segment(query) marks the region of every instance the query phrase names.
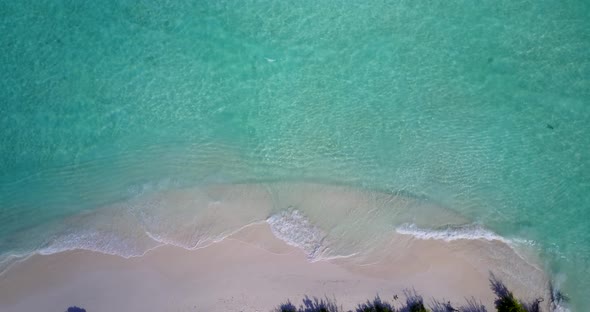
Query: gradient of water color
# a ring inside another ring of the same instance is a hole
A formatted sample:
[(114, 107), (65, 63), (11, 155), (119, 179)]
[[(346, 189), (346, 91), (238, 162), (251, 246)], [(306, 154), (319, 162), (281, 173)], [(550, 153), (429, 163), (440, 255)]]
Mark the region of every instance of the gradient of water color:
[(0, 1), (0, 252), (4, 257), (39, 250), (64, 237), (63, 220), (150, 193), (216, 183), (306, 181), (353, 186), (365, 189), (407, 194), (435, 202), (503, 236), (530, 241), (579, 312), (590, 308), (584, 291), (590, 288), (590, 132), (590, 4), (586, 1), (447, 1), (436, 3), (421, 1), (385, 1), (362, 3), (355, 1), (91, 1)]

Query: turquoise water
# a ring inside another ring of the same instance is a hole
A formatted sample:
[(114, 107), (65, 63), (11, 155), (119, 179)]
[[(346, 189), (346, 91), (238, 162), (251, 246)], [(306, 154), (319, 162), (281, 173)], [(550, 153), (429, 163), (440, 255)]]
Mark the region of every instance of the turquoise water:
[(65, 218), (148, 192), (221, 182), (308, 181), (343, 184), (392, 192), (405, 191), (440, 203), (502, 235), (531, 240), (579, 312), (590, 309), (585, 290), (590, 289), (590, 31), (590, 4), (586, 1), (497, 1), (469, 2), (381, 1), (363, 4), (352, 1), (174, 1), (1, 1), (0, 15), (0, 255), (26, 253), (47, 245), (47, 234)]

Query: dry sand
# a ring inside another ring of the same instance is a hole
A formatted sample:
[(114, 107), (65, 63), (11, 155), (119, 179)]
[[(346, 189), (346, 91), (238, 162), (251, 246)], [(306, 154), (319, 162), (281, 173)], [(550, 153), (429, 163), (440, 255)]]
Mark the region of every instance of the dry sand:
[(400, 235), (369, 263), (360, 264), (352, 258), (309, 263), (303, 251), (276, 238), (266, 223), (249, 226), (221, 241), (197, 250), (188, 250), (173, 246), (160, 246), (142, 256), (126, 259), (121, 257), (88, 251), (71, 251), (48, 255), (36, 255), (15, 265), (0, 277), (0, 311), (65, 311), (68, 306), (78, 305), (90, 312), (101, 311), (269, 311), (278, 304), (288, 299), (298, 303), (304, 295), (335, 297), (344, 308), (351, 309), (358, 303), (379, 294), (383, 298), (392, 300), (393, 294), (399, 294), (401, 301), (403, 288), (413, 287), (424, 296), (428, 303), (432, 297), (463, 303), (465, 297), (475, 296), (490, 308), (494, 298), (488, 286), (488, 271), (495, 270), (518, 295), (528, 298), (535, 292), (543, 292), (546, 280), (543, 272), (521, 260), (512, 252), (513, 257), (506, 257), (506, 252), (511, 253), (511, 249), (501, 242), (472, 240), (448, 242), (433, 240), (420, 240)]

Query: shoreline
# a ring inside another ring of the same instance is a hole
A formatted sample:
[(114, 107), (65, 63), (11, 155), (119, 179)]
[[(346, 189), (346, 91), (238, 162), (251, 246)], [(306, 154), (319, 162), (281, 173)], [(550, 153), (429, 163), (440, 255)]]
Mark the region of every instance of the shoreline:
[[(402, 294), (403, 289), (414, 287), (429, 303), (431, 298), (462, 304), (465, 298), (475, 297), (490, 309), (493, 303), (493, 294), (488, 284), (490, 265), (517, 265), (521, 278), (512, 278), (505, 267), (495, 272), (518, 297), (529, 300), (532, 294), (546, 288), (547, 276), (515, 255), (506, 263), (506, 259), (493, 259), (492, 255), (512, 249), (504, 243), (476, 240), (446, 242), (441, 240), (420, 240), (403, 234), (393, 238), (379, 253), (369, 255), (360, 261), (355, 257), (310, 262), (303, 250), (290, 245), (273, 234), (269, 224), (260, 222), (244, 227), (223, 239), (207, 246), (192, 250), (170, 245), (158, 246), (148, 251), (142, 256), (126, 258), (92, 251), (76, 250), (47, 255), (34, 255), (14, 265), (0, 277), (0, 311), (64, 310), (69, 306), (76, 305), (91, 311), (125, 310), (236, 311), (268, 311), (288, 299), (297, 304), (304, 295), (334, 298), (347, 310), (379, 293), (383, 299), (390, 299), (395, 294)], [(546, 291), (535, 295), (546, 297)], [(530, 289), (531, 285), (536, 285), (539, 289)], [(526, 276), (528, 281), (521, 280)]]

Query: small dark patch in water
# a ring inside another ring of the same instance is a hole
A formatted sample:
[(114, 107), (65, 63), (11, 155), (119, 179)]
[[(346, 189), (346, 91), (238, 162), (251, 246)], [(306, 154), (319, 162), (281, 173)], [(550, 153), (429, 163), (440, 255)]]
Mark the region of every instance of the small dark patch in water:
[(86, 310), (82, 308), (76, 307), (78, 306), (72, 306), (74, 307), (69, 307), (66, 312), (86, 312)]
[(488, 63), (492, 63), (494, 60), (494, 58), (493, 57), (489, 57), (487, 60)]
[(551, 130), (554, 130), (554, 126), (550, 124), (547, 124), (546, 127)]

